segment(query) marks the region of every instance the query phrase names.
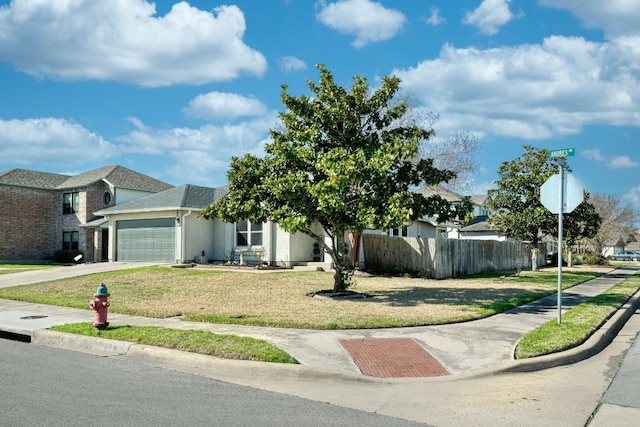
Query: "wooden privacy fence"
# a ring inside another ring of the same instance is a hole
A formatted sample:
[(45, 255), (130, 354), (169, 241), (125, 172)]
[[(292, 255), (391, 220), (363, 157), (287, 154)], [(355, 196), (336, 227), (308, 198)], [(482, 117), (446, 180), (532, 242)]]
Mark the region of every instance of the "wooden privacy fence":
[[(502, 271), (515, 270), (519, 267), (523, 269), (531, 269), (530, 249), (527, 245), (520, 242), (507, 241), (503, 242), (488, 240), (467, 240), (397, 237), (369, 234), (363, 234), (362, 241), (364, 254), (365, 268), (369, 270), (401, 272), (420, 272), (423, 276), (434, 279), (441, 279), (461, 276), (489, 271)], [(541, 245), (538, 265), (542, 265), (546, 262), (544, 245)]]

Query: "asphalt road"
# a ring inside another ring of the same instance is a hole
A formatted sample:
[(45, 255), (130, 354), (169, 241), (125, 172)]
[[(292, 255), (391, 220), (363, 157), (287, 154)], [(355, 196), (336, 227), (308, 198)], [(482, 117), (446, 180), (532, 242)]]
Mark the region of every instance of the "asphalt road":
[(85, 426), (90, 425), (113, 426), (279, 426), (411, 426), (419, 424), (404, 420), (218, 381), (195, 375), (157, 368), (112, 358), (107, 358), (0, 339), (0, 426)]

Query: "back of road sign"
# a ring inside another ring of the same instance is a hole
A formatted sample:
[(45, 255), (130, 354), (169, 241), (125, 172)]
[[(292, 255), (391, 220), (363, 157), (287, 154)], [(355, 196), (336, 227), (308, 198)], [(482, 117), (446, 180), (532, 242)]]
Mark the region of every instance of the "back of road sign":
[[(563, 183), (564, 203), (562, 213), (571, 213), (583, 200), (583, 195), (584, 189), (581, 183), (570, 173), (565, 173), (565, 179)], [(554, 174), (540, 187), (540, 201), (548, 210), (555, 214), (560, 213), (560, 201), (559, 186), (560, 174)]]

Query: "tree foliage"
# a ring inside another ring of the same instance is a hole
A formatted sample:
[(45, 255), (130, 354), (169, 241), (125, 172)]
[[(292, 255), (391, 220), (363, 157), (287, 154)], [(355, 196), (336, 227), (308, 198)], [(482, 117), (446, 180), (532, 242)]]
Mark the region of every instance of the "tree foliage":
[[(563, 215), (563, 240), (564, 248), (568, 250), (567, 262), (570, 267), (572, 264), (572, 248), (579, 240), (593, 238), (598, 232), (602, 223), (602, 219), (595, 207), (590, 201), (590, 195), (588, 191), (584, 191), (584, 200), (570, 213)], [(558, 235), (557, 219), (554, 226), (549, 231), (553, 237)], [(557, 218), (557, 214), (553, 216)]]
[[(540, 188), (548, 178), (557, 172), (560, 159), (549, 159), (549, 150), (539, 149), (525, 144), (523, 155), (511, 161), (503, 162), (498, 170), (499, 178), (496, 182), (498, 188), (489, 191), (490, 199), (486, 205), (496, 213), (489, 218), (489, 223), (505, 235), (531, 244), (532, 269), (537, 270), (538, 244), (545, 235), (557, 236), (558, 217), (543, 206), (540, 200)], [(572, 246), (578, 238), (594, 236), (600, 224), (595, 208), (584, 200), (572, 213), (563, 215), (563, 236)], [(565, 165), (565, 171), (570, 171), (569, 167)]]
[[(420, 142), (431, 138), (434, 132), (414, 125), (400, 125), (407, 106), (393, 99), (401, 83), (397, 77), (384, 77), (379, 88), (372, 93), (365, 78), (355, 76), (350, 91), (336, 84), (330, 71), (319, 64), (320, 83), (306, 82), (313, 96), (291, 96), (283, 84), (281, 99), (286, 111), (279, 113), (284, 128), (270, 130), (272, 141), (265, 146), (266, 156), (259, 158), (250, 154), (232, 160), (228, 174), (229, 194), (204, 210), (202, 217), (218, 217), (230, 222), (243, 218), (256, 222), (274, 221), (290, 233), (301, 232), (313, 237), (333, 259), (335, 269), (334, 292), (344, 291), (349, 285), (349, 261), (346, 251), (345, 232), (362, 233), (366, 228), (383, 229), (395, 228), (426, 215), (446, 220), (459, 214), (443, 198), (423, 196), (411, 190), (421, 185), (435, 185), (455, 178), (455, 173), (434, 167), (432, 159), (417, 159)], [(323, 235), (313, 232), (315, 223), (321, 225), (331, 242), (327, 244)]]

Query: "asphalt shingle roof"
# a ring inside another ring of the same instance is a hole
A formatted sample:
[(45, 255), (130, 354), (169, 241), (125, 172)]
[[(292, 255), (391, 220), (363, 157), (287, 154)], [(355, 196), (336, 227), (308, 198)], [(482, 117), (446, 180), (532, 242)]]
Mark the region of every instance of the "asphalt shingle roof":
[(166, 190), (174, 186), (167, 183), (118, 165), (111, 165), (76, 175), (57, 174), (20, 169), (16, 169), (0, 172), (0, 185), (7, 185), (52, 190), (62, 190), (86, 187), (102, 180), (106, 181), (116, 187), (142, 191), (157, 192)]
[(443, 198), (449, 202), (459, 202), (463, 200), (463, 196), (455, 192), (440, 186), (429, 186), (418, 189), (415, 193), (421, 194), (425, 197), (429, 197), (437, 195)]
[(27, 170), (23, 169), (12, 169), (0, 173), (0, 185), (4, 185), (42, 189), (55, 190), (67, 180), (69, 176), (65, 175)]
[(461, 232), (476, 232), (497, 231), (492, 229), (487, 222), (488, 216), (484, 215), (480, 215), (475, 218), (466, 226), (460, 229)]
[(96, 212), (95, 215), (107, 215), (119, 213), (137, 212), (144, 211), (153, 211), (190, 208), (197, 209), (203, 209), (228, 193), (228, 186), (224, 186), (215, 188), (195, 186), (195, 185), (186, 184), (181, 186), (172, 188), (164, 191), (146, 196), (109, 208)]

